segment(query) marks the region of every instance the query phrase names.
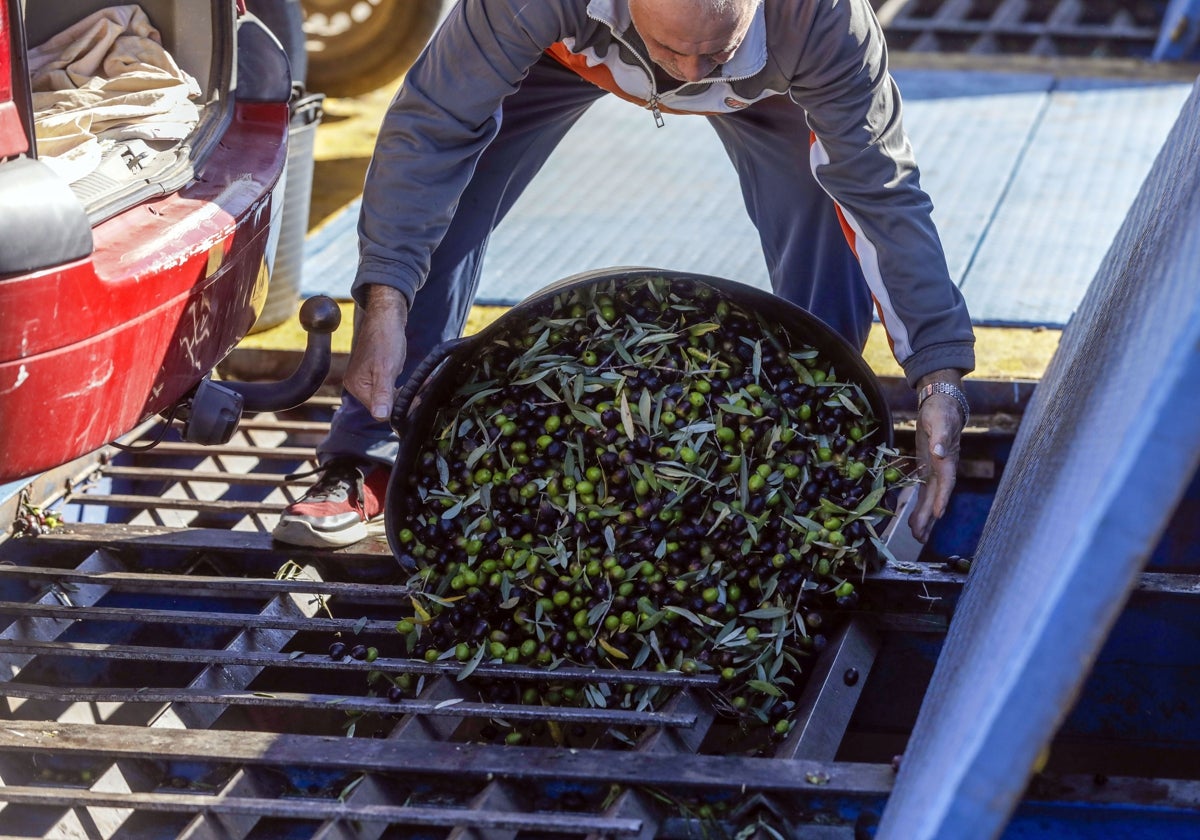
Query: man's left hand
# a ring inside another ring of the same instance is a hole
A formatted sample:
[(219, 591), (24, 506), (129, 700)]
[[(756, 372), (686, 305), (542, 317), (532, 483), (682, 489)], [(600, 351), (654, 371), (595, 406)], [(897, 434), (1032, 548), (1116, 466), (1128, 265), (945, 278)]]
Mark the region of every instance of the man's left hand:
[[(934, 525), (946, 512), (951, 494), (955, 486), (964, 418), (962, 410), (954, 396), (933, 392), (920, 406), (916, 426), (916, 453), (918, 460), (918, 473), (921, 480), (916, 506), (907, 520), (914, 538), (923, 543), (927, 541)], [(931, 382), (942, 382), (961, 387), (962, 372), (955, 369), (943, 369), (924, 376), (917, 384), (917, 393)]]

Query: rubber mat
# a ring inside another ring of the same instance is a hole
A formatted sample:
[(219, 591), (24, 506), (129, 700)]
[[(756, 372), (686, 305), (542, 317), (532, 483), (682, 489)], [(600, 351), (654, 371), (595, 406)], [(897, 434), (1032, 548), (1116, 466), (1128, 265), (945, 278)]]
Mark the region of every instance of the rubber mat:
[(951, 840), (998, 837), (1026, 787), (1039, 755), (1067, 716), (1138, 575), (1200, 463), (1200, 200), (1200, 90), (1198, 86), (1183, 110), (1031, 400), (982, 533), (970, 575), (957, 608), (876, 837), (880, 840)]
[[(905, 120), (916, 150), (952, 271), (978, 324), (1062, 326), (1070, 319), (1190, 89), (1185, 83), (1133, 83), (1126, 80), (1060, 80), (1049, 74), (903, 70), (896, 73), (906, 104)], [(642, 265), (713, 274), (768, 289), (766, 270), (757, 236), (744, 211), (736, 178), (714, 133), (703, 120), (671, 115), (659, 129), (648, 113), (609, 96), (596, 104), (567, 137), (494, 235), (484, 267), (478, 303), (508, 305), (557, 280), (585, 270), (618, 265)], [(358, 207), (355, 202), (308, 238), (301, 290), (346, 299), (357, 258), (355, 229)], [(595, 149), (602, 144), (617, 167), (596, 167)]]

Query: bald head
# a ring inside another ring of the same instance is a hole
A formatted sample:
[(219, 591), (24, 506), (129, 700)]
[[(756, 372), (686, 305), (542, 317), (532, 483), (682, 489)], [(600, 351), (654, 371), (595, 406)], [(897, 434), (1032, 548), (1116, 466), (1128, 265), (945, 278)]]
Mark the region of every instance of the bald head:
[(644, 42), (651, 59), (672, 77), (685, 82), (697, 81), (706, 77), (717, 67), (731, 60), (747, 33), (760, 0), (630, 0), (629, 7), (634, 25)]

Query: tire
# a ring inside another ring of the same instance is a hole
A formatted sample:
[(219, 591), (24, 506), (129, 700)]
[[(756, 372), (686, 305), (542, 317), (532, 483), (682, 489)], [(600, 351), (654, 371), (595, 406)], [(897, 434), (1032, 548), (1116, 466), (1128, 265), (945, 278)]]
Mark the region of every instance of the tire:
[(307, 88), (336, 97), (356, 96), (376, 90), (393, 82), (407, 70), (424, 47), (437, 24), (442, 10), (443, 0), (302, 0), (307, 51)]

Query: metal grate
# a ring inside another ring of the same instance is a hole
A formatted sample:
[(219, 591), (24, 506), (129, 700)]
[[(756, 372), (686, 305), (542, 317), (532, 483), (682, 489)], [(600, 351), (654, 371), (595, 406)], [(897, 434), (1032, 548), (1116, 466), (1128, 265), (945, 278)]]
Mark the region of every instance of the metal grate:
[(232, 440), (224, 446), (210, 447), (181, 441), (175, 430), (163, 430), (161, 423), (149, 423), (123, 442), (130, 449), (103, 459), (97, 470), (83, 484), (73, 487), (64, 502), (72, 519), (182, 528), (211, 527), (239, 531), (269, 533), (284, 506), (300, 497), (313, 478), (290, 476), (310, 472), (316, 465), (314, 449), (326, 433), (337, 399), (318, 396), (296, 410), (278, 415), (265, 413), (243, 419)]
[[(714, 706), (710, 678), (673, 673), (621, 672), (620, 681), (660, 685), (674, 697), (657, 711), (571, 707), (539, 703), (545, 669), (481, 665), (461, 680), (460, 665), (408, 660), (393, 625), (406, 614), (406, 590), (383, 538), (333, 552), (308, 552), (272, 544), (268, 531), (279, 511), (304, 485), (284, 477), (306, 466), (331, 417), (333, 401), (320, 398), (286, 415), (254, 417), (228, 446), (199, 449), (168, 440), (149, 450), (104, 457), (56, 504), (70, 522), (41, 535), (0, 540), (0, 658), (4, 668), (0, 736), (0, 825), (7, 837), (455, 838), (787, 837), (842, 838), (870, 836), (893, 787), (892, 757), (903, 750), (965, 577), (936, 540), (919, 557), (892, 543), (907, 558), (872, 578), (858, 610), (831, 619), (828, 640), (796, 692), (795, 728), (782, 741), (748, 737)], [(1200, 800), (1197, 784), (1174, 782), (1148, 798), (1145, 780), (1118, 775), (1163, 764), (1164, 753), (1152, 746), (1097, 753), (1056, 747), (1056, 758), (1086, 775), (1056, 777), (1044, 798), (1070, 809), (1103, 801), (1120, 808), (1134, 802), (1190, 814)], [(1033, 384), (969, 382), (977, 419), (965, 441), (959, 503), (984, 510)], [(910, 394), (900, 381), (884, 381), (902, 449), (911, 444)], [(1143, 575), (1141, 592), (1179, 598), (1195, 591), (1192, 576)], [(551, 677), (563, 687), (613, 680), (613, 672), (561, 667)], [(374, 661), (328, 655), (334, 640), (378, 649)], [(520, 721), (528, 737), (518, 745), (504, 743), (504, 725)], [(375, 673), (398, 679), (404, 689), (388, 697)], [(159, 432), (150, 425), (136, 439), (150, 442)], [(631, 735), (631, 744), (610, 735), (614, 726)], [(1102, 791), (1092, 779), (1106, 773)]]
[[(403, 585), (332, 580), (257, 537), (239, 545), (205, 544), (159, 528), (126, 526), (116, 536), (83, 524), (12, 544), (0, 577), (6, 725), (0, 731), (1, 822), (17, 836), (289, 836), (343, 836), (352, 821), (375, 826), (370, 836), (560, 836), (564, 837), (683, 836), (697, 824), (687, 810), (709, 801), (728, 803), (722, 819), (751, 824), (764, 808), (785, 832), (807, 797), (878, 799), (887, 794), (893, 771), (885, 764), (850, 765), (834, 761), (857, 695), (870, 672), (886, 616), (847, 622), (831, 640), (806, 689), (800, 723), (785, 742), (756, 756), (752, 745), (732, 756), (720, 748), (739, 739), (708, 701), (712, 679), (672, 673), (622, 673), (620, 681), (668, 686), (678, 693), (660, 712), (559, 707), (523, 702), (521, 687), (546, 681), (544, 669), (481, 666), (465, 680), (455, 678), (461, 665), (404, 660), (393, 628), (406, 600)], [(517, 747), (497, 743), (495, 720), (534, 722), (539, 742)], [(407, 674), (413, 689), (397, 700), (367, 692), (370, 673)], [(383, 650), (375, 661), (329, 657), (328, 644), (338, 638)], [(554, 671), (554, 680), (571, 686), (598, 682), (595, 670), (564, 668)], [(931, 568), (921, 585), (957, 588), (961, 576)], [(635, 750), (605, 735), (614, 725), (644, 733)], [(907, 589), (910, 613), (920, 601), (912, 583), (895, 573), (897, 592)], [(286, 575), (261, 574), (282, 561)]]
[(874, 4), (891, 48), (899, 52), (928, 53), (962, 53), (980, 55), (1022, 55), (1046, 57), (1146, 59), (1153, 53), (1167, 4), (1153, 0), (883, 0)]
[[(937, 639), (944, 632), (964, 577), (933, 552), (877, 575), (860, 611), (837, 618), (798, 695), (796, 725), (783, 741), (746, 737), (711, 701), (712, 678), (653, 672), (622, 672), (619, 681), (660, 685), (673, 692), (673, 701), (655, 712), (542, 705), (545, 669), (482, 665), (460, 680), (460, 665), (407, 660), (394, 624), (410, 612), (397, 566), (382, 536), (337, 552), (308, 552), (271, 543), (268, 532), (281, 508), (304, 488), (286, 475), (305, 468), (325, 431), (335, 402), (321, 397), (288, 414), (253, 417), (226, 447), (198, 448), (167, 439), (151, 449), (107, 457), (59, 503), (70, 522), (45, 534), (0, 542), (0, 655), (4, 668), (0, 763), (0, 824), (7, 835), (33, 837), (352, 837), (559, 838), (744, 836), (782, 836), (851, 837), (870, 828), (892, 786), (891, 756), (904, 748), (904, 721), (894, 733), (854, 733), (853, 719), (864, 704), (891, 704), (887, 685), (872, 685), (871, 673), (898, 667), (885, 656), (884, 641), (899, 636)], [(974, 383), (981, 427), (974, 429), (966, 473), (990, 484), (999, 468), (992, 448), (1010, 437), (1031, 385)], [(612, 672), (562, 667), (552, 672), (555, 682), (576, 687), (612, 679)], [(328, 647), (336, 640), (378, 649), (377, 659), (331, 658)], [(510, 746), (497, 722), (526, 724), (529, 739)], [(911, 399), (901, 383), (885, 383), (900, 407)], [(127, 444), (153, 441), (160, 432), (151, 424)], [(383, 690), (397, 676), (406, 688), (389, 698)], [(613, 728), (632, 734), (632, 745), (610, 734)]]

